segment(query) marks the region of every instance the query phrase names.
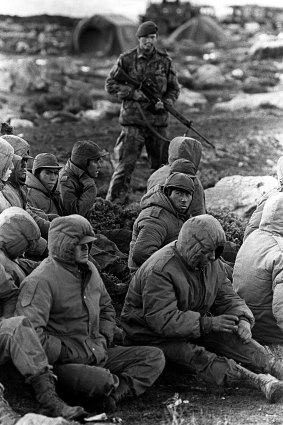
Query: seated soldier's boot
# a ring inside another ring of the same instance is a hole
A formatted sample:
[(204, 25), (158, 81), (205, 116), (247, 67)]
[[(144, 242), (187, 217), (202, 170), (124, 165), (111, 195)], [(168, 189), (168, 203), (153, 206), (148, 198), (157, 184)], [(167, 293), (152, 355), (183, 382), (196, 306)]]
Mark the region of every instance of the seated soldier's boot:
[(283, 398), (283, 381), (280, 381), (276, 378), (269, 374), (257, 374), (237, 364), (237, 368), (240, 374), (241, 378), (254, 387), (261, 390), (267, 399), (270, 403), (274, 403), (278, 401)]
[(118, 403), (124, 400), (133, 396), (132, 390), (131, 389), (124, 378), (121, 376), (119, 376), (119, 385), (117, 389), (112, 391), (110, 395), (104, 399), (103, 405), (104, 409), (107, 413), (112, 413), (116, 411), (117, 409), (117, 403)]
[(35, 395), (37, 400), (40, 404), (43, 409), (44, 413), (48, 416), (55, 417), (61, 416), (66, 419), (73, 419), (82, 416), (86, 414), (85, 410), (79, 406), (71, 406), (67, 405), (64, 401), (60, 399), (56, 392), (53, 375), (49, 371), (34, 377), (30, 379), (30, 383), (35, 391)]
[(274, 376), (279, 380), (283, 380), (283, 362), (281, 359), (277, 359), (273, 358), (270, 362), (270, 367), (267, 372)]
[(2, 384), (0, 384), (0, 424), (7, 425), (12, 425), (16, 424), (19, 420), (20, 419), (20, 415), (15, 412), (14, 411), (4, 397), (4, 388)]

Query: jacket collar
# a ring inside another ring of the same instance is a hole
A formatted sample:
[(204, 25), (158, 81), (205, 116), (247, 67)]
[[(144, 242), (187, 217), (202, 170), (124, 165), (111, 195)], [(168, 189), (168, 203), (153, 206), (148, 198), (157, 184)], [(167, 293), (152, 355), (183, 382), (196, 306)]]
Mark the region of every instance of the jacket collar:
[(85, 172), (85, 171), (78, 167), (69, 159), (67, 162), (66, 167), (67, 168), (69, 168), (73, 173), (74, 174), (78, 177), (80, 178)]

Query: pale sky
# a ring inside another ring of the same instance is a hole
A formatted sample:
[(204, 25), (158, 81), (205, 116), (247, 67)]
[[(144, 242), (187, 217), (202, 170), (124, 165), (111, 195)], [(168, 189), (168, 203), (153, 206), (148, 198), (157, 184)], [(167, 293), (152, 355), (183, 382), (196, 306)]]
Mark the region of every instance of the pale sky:
[[(109, 13), (115, 13), (125, 15), (137, 21), (138, 15), (144, 13), (148, 0), (0, 0), (0, 14), (4, 14), (25, 16), (42, 14), (59, 15), (78, 17), (83, 17), (90, 16), (94, 14)], [(219, 10), (223, 7), (232, 4), (253, 4), (273, 6), (280, 6), (281, 1), (283, 6), (282, 0), (199, 0), (195, 0), (191, 3), (200, 4), (208, 4), (212, 5)]]

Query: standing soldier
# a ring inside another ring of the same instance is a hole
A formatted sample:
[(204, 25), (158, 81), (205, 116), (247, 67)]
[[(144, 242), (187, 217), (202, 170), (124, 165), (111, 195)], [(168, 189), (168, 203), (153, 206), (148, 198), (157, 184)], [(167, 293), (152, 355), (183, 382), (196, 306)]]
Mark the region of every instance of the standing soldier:
[[(167, 138), (168, 114), (164, 107), (163, 100), (173, 105), (179, 94), (179, 85), (174, 67), (167, 53), (156, 48), (158, 28), (154, 22), (148, 21), (141, 24), (137, 30), (138, 44), (135, 48), (121, 55), (106, 80), (106, 89), (109, 94), (114, 95), (122, 102), (119, 121), (122, 127), (121, 133), (116, 143), (117, 149), (119, 153), (118, 164), (111, 180), (107, 196), (108, 200), (123, 204), (127, 199), (127, 194), (135, 164), (141, 152), (144, 143), (150, 162), (151, 172), (155, 171), (163, 164), (167, 163), (169, 142)], [(160, 99), (154, 106), (144, 94), (130, 83), (122, 80), (120, 76), (123, 72), (139, 83), (150, 80), (153, 84), (155, 93)]]

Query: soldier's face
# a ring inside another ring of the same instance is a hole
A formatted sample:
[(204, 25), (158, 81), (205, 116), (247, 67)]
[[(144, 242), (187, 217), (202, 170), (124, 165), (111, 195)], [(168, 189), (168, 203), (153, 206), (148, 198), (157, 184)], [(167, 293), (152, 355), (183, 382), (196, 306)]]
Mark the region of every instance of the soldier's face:
[(189, 193), (181, 190), (173, 189), (170, 195), (169, 194), (169, 198), (173, 206), (177, 212), (182, 214), (186, 213), (187, 210), (191, 203), (192, 199), (192, 195)]
[(155, 34), (150, 34), (145, 36), (139, 37), (139, 46), (142, 51), (147, 54), (150, 54), (154, 49), (156, 45), (157, 41), (157, 35)]

